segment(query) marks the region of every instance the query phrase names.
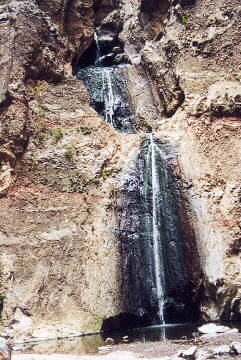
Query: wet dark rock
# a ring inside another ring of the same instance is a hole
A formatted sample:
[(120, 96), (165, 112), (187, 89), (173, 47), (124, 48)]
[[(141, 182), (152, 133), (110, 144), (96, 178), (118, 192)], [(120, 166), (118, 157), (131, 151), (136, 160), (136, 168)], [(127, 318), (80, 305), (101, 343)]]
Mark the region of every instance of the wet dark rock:
[(122, 49), (120, 47), (116, 46), (117, 47), (114, 47), (112, 51), (113, 51), (114, 54), (118, 54), (122, 52)]
[(118, 64), (122, 63), (126, 63), (127, 62), (127, 58), (125, 54), (118, 54), (115, 58), (115, 62)]
[(110, 123), (113, 127), (121, 132), (129, 133), (133, 132), (132, 125), (132, 114), (127, 94), (125, 87), (125, 83), (122, 71), (123, 71), (123, 67), (96, 67), (94, 66), (81, 69), (77, 72), (77, 77), (83, 81), (89, 92), (91, 100), (91, 103), (94, 108), (106, 122)]
[[(154, 266), (153, 249), (152, 173), (149, 148), (150, 140), (146, 139), (143, 143), (135, 166), (123, 180), (122, 189), (122, 201), (118, 203), (117, 211), (119, 215), (119, 234), (122, 264), (122, 289), (124, 305), (127, 311), (139, 317), (143, 324), (152, 324), (160, 322)], [(183, 217), (183, 206), (178, 186), (178, 181), (173, 168), (174, 155), (166, 144), (156, 142), (156, 163), (158, 176), (158, 185), (159, 189), (156, 209), (158, 221), (159, 243), (159, 252), (162, 276), (163, 276), (165, 304), (164, 309), (165, 320), (169, 322), (180, 322), (193, 319), (197, 316), (197, 301), (192, 293), (194, 279), (188, 270), (189, 266), (195, 268), (195, 258), (187, 257), (187, 248), (193, 240), (192, 232)]]

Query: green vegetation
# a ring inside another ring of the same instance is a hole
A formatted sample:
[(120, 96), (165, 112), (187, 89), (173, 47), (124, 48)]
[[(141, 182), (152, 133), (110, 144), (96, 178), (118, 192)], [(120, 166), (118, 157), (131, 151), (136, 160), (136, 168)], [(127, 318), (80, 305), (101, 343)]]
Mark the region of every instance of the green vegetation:
[(87, 135), (91, 134), (91, 129), (86, 127), (82, 127), (80, 128), (83, 134), (83, 135)]
[(52, 133), (52, 136), (54, 139), (56, 143), (61, 140), (64, 136), (64, 134), (61, 128), (57, 128), (57, 129), (52, 130), (51, 135)]
[(182, 24), (186, 25), (188, 20), (187, 16), (185, 15), (184, 14), (181, 18), (181, 20)]
[(44, 141), (47, 135), (46, 132), (46, 128), (44, 124), (43, 123), (39, 123), (34, 130), (33, 144), (37, 147), (41, 145)]
[(72, 174), (68, 179), (69, 182), (68, 187), (68, 192), (72, 193), (73, 192), (83, 193), (84, 192), (86, 187), (88, 184), (88, 180), (84, 178), (81, 174)]
[(46, 85), (42, 83), (38, 82), (35, 87), (34, 90), (34, 95), (37, 97), (42, 96), (44, 91), (46, 90)]
[(44, 118), (45, 114), (45, 113), (44, 109), (40, 106), (37, 107), (33, 109), (34, 112), (37, 117)]
[(73, 159), (76, 154), (76, 147), (72, 144), (68, 144), (66, 145), (65, 146), (65, 151), (64, 155), (69, 161), (72, 160), (73, 160)]
[(241, 73), (237, 73), (233, 74), (234, 78), (238, 81), (241, 81)]
[(110, 176), (114, 171), (115, 173), (115, 169), (111, 168), (105, 168), (107, 169), (103, 169), (101, 173), (100, 177), (105, 180), (108, 176)]

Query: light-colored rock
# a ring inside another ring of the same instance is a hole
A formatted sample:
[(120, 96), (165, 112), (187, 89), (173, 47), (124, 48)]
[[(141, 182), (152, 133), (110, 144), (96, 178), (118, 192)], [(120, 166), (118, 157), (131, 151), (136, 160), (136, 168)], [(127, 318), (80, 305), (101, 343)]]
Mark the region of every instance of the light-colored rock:
[(215, 347), (213, 350), (215, 355), (220, 355), (229, 354), (231, 350), (230, 346), (226, 345), (220, 345), (222, 346)]
[(213, 351), (209, 349), (198, 349), (196, 353), (195, 359), (198, 360), (204, 360), (209, 359), (213, 357)]
[(11, 347), (9, 341), (2, 337), (0, 337), (0, 359), (3, 360), (11, 360)]
[(219, 326), (215, 324), (211, 323), (209, 324), (207, 324), (200, 327), (198, 329), (201, 333), (208, 334), (222, 333), (227, 331), (231, 329), (230, 328), (226, 326)]
[(178, 352), (178, 356), (188, 360), (192, 360), (195, 359), (195, 355), (197, 350), (197, 346), (193, 346), (185, 350), (180, 350), (182, 351)]
[(105, 340), (105, 344), (108, 345), (113, 345), (114, 343), (114, 339), (109, 337), (110, 338), (106, 338)]
[(231, 345), (231, 350), (236, 354), (241, 354), (241, 342), (232, 342)]

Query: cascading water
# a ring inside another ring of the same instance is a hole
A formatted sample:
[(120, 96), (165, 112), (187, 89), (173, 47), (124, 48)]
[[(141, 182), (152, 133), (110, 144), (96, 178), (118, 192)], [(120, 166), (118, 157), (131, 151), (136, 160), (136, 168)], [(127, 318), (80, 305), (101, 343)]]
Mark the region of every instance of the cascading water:
[(111, 58), (112, 53), (103, 55), (101, 51), (101, 46), (98, 40), (97, 33), (94, 37), (96, 46), (96, 57), (93, 65), (91, 65), (78, 69), (77, 76), (84, 83), (90, 94), (92, 105), (95, 109), (105, 121), (113, 126), (118, 131), (126, 133), (133, 133), (132, 121), (133, 117), (130, 107), (123, 72), (127, 64), (107, 66), (105, 66), (106, 59)]
[(188, 272), (188, 260), (193, 267), (192, 260), (187, 258), (187, 243), (192, 244), (193, 238), (192, 230), (187, 226), (185, 214), (181, 201), (181, 195), (179, 189), (178, 176), (174, 173), (175, 153), (170, 145), (157, 141), (152, 134), (147, 134), (142, 144), (136, 164), (123, 179), (120, 198), (116, 210), (119, 215), (119, 227), (118, 232), (120, 240), (122, 264), (122, 290), (124, 298), (124, 305), (126, 312), (136, 316), (137, 325), (142, 325), (174, 323), (195, 319), (195, 301), (191, 293), (192, 286)]
[[(175, 173), (173, 164), (175, 156), (170, 146), (155, 140), (154, 135), (151, 133), (146, 135), (145, 139), (142, 144), (136, 165), (123, 179), (121, 194), (116, 210), (119, 218), (119, 227), (116, 231), (120, 240), (121, 265), (123, 304), (126, 313), (135, 325), (166, 324), (166, 322), (178, 322), (195, 317), (195, 307), (193, 307), (193, 317), (189, 308), (193, 303), (187, 263), (185, 256), (188, 252), (187, 243), (193, 244), (191, 229), (186, 226), (184, 212), (181, 205), (178, 179)], [(107, 59), (111, 58), (112, 54), (102, 54), (102, 48), (95, 33), (96, 57), (92, 64), (78, 70), (77, 77), (83, 81), (89, 91), (92, 105), (105, 121), (113, 126), (116, 130), (126, 133), (133, 133), (132, 115), (127, 94), (123, 72), (126, 65), (111, 65), (105, 66)]]

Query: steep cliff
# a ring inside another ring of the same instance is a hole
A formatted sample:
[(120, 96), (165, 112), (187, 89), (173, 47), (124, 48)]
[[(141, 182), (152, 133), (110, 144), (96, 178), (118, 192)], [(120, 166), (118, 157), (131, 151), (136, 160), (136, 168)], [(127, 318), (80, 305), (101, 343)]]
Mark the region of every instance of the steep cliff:
[[(194, 269), (193, 280), (195, 296), (200, 295), (202, 319), (241, 319), (240, 270), (240, 185), (239, 160), (241, 84), (240, 78), (238, 19), (241, 9), (238, 1), (133, 0), (17, 1), (0, 1), (0, 72), (1, 140), (0, 154), (1, 166), (0, 179), (1, 207), (0, 232), (3, 311), (3, 320), (16, 337), (44, 337), (96, 331), (101, 328), (103, 320), (126, 311), (122, 290), (120, 239), (117, 234), (119, 226), (116, 207), (121, 190), (121, 182), (137, 160), (144, 133), (153, 129), (161, 140), (172, 144), (176, 149), (176, 164), (183, 200), (187, 213), (187, 222), (194, 230), (201, 269)], [(97, 30), (108, 49), (119, 48), (119, 55), (131, 65), (124, 69), (126, 86), (134, 117), (135, 134), (120, 134), (102, 120), (90, 105), (89, 95), (82, 82), (74, 76), (79, 63), (88, 63), (90, 54), (94, 51), (93, 33)]]

